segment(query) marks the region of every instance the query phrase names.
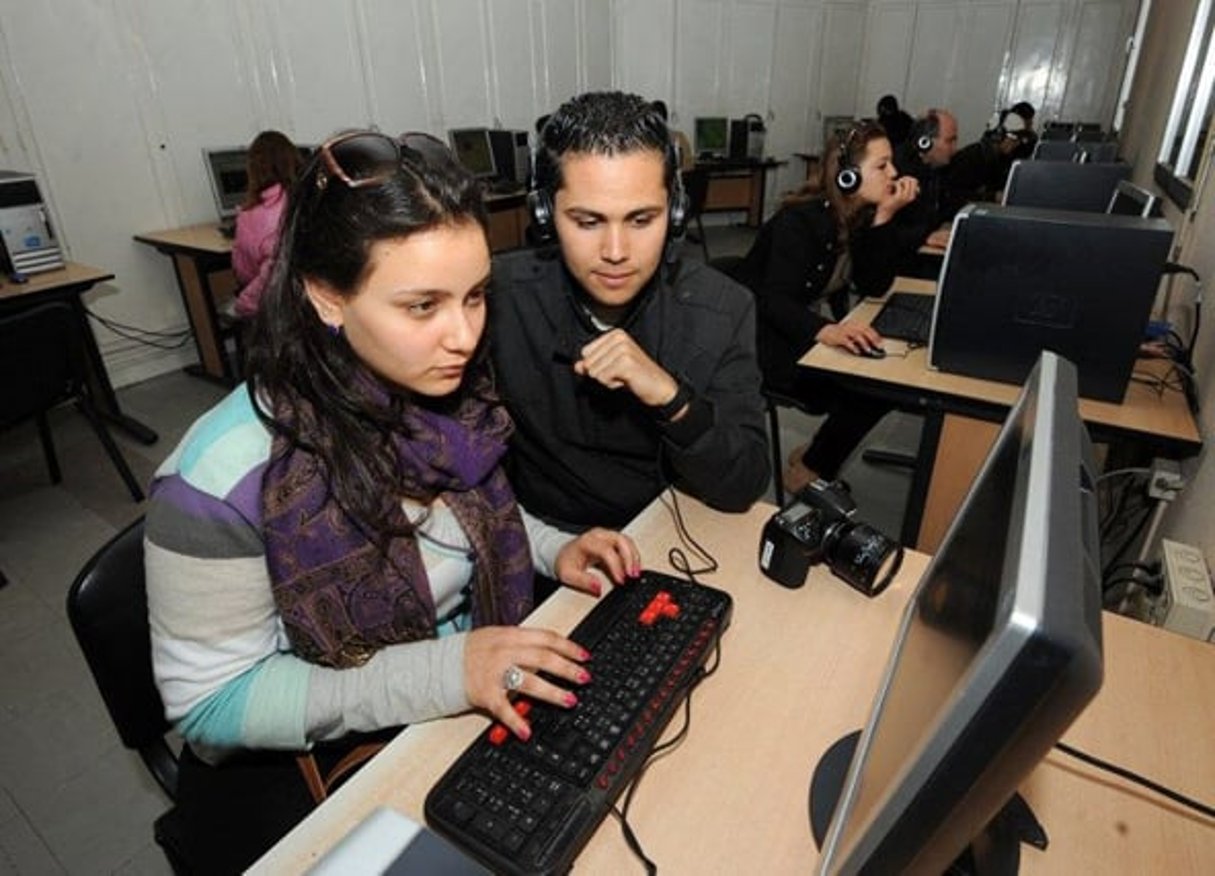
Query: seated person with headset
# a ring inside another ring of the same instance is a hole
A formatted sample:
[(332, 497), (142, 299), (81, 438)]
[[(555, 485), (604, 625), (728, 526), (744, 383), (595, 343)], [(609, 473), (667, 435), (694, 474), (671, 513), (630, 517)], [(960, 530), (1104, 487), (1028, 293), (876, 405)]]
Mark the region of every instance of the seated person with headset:
[(657, 110), (643, 98), (614, 91), (579, 95), (562, 105), (543, 127), (535, 155), (535, 187), (529, 196), (533, 224), (557, 244), (495, 257), (489, 326), (498, 388), (516, 422), (506, 466), (514, 489), (532, 513), (565, 530), (576, 531), (608, 521), (624, 525), (671, 484), (721, 510), (744, 511), (767, 489), (769, 470), (759, 369), (755, 349), (755, 305), (747, 291), (711, 268), (676, 258), (687, 208), (666, 126)]
[(881, 337), (872, 327), (849, 322), (833, 322), (817, 313), (820, 300), (856, 288), (864, 294), (883, 295), (894, 278), (901, 240), (893, 219), (916, 200), (919, 185), (913, 177), (899, 177), (893, 163), (891, 146), (882, 125), (872, 121), (858, 121), (836, 135), (827, 147), (823, 183), (812, 188), (820, 194), (794, 193), (763, 227), (747, 256), (731, 274), (756, 294), (758, 310), (758, 349), (766, 387), (797, 398), (812, 412), (829, 414), (809, 445), (800, 446), (791, 455), (783, 476), (784, 487), (793, 493), (820, 476), (832, 481), (855, 446), (890, 408), (886, 403), (840, 388), (829, 376), (797, 366), (797, 362), (816, 342), (838, 347), (859, 355), (882, 356)]
[[(939, 228), (954, 217), (945, 198), (944, 181), (945, 170), (957, 150), (958, 128), (954, 114), (942, 109), (930, 109), (913, 124), (910, 137), (894, 152), (894, 161), (900, 176), (915, 178), (919, 185), (919, 196), (911, 207), (900, 212), (896, 221), (902, 241), (903, 259), (900, 270), (920, 274), (915, 265), (916, 249), (925, 244), (944, 248), (948, 240), (948, 234)], [(932, 264), (930, 273), (933, 277), (940, 264)]]
[(997, 199), (1004, 188), (1013, 160), (1032, 134), (1022, 116), (1009, 110), (1002, 110), (995, 115), (989, 128), (980, 139), (958, 151), (945, 169), (943, 183), (944, 192), (942, 199), (947, 215), (954, 215), (967, 203)]

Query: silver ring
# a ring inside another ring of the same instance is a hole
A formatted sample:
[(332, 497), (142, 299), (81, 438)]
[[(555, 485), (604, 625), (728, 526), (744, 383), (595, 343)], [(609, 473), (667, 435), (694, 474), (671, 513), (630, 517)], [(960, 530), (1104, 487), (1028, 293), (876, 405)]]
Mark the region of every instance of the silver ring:
[(510, 691), (516, 691), (520, 689), (524, 680), (524, 672), (517, 665), (511, 664), (504, 672), (502, 678), (502, 685), (505, 690)]

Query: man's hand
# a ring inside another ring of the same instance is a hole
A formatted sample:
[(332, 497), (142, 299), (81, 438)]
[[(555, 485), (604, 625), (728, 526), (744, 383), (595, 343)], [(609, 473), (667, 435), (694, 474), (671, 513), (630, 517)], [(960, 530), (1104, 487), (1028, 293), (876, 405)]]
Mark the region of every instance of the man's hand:
[(575, 373), (593, 379), (609, 389), (626, 388), (644, 404), (651, 407), (666, 404), (674, 398), (678, 390), (678, 382), (642, 350), (628, 333), (621, 329), (613, 329), (581, 348), (581, 359), (574, 364)]

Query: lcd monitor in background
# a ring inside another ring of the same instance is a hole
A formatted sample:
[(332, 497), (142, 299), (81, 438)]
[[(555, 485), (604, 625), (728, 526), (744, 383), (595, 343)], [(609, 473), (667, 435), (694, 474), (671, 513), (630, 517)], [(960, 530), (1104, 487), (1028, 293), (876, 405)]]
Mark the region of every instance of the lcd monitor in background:
[(452, 150), (459, 163), (475, 177), (490, 180), (497, 178), (499, 174), (495, 161), (490, 132), (488, 128), (464, 128), (449, 130), (448, 135)]
[(1162, 213), (1159, 200), (1156, 196), (1144, 189), (1125, 180), (1120, 180), (1106, 210), (1107, 214), (1147, 217), (1160, 217)]
[(1131, 166), (1124, 163), (1077, 163), (1057, 161), (1015, 161), (1012, 166), (1005, 189), (1003, 203), (1008, 206), (1031, 207), (1104, 213), (1119, 181), (1130, 175)]
[[(1020, 853), (1016, 825), (1027, 813), (1033, 828), (1067, 830), (1063, 824), (1038, 825), (1016, 791), (1100, 689), (1103, 673), (1099, 544), (1092, 449), (1078, 414), (1076, 370), (1064, 359), (1044, 352), (1015, 403), (937, 553), (911, 596), (864, 731), (841, 739), (818, 763), (811, 791), (812, 822), (822, 849), (820, 873), (1016, 873)], [(972, 867), (951, 868), (965, 852)], [(1011, 835), (1011, 842), (988, 841)]]
[(1051, 140), (1041, 139), (1035, 144), (1031, 160), (1042, 161), (1078, 161), (1082, 151), (1080, 145), (1071, 140)]
[(247, 148), (243, 147), (204, 148), (204, 160), (218, 213), (221, 219), (233, 219), (245, 198), (248, 186), (247, 165)]
[(728, 155), (729, 120), (725, 117), (695, 117), (694, 122), (694, 147), (697, 157), (704, 158), (724, 158)]
[[(1171, 226), (1162, 219), (988, 205), (967, 205), (955, 219), (938, 286), (929, 347), (929, 366), (947, 372), (1015, 384), (1023, 382), (1043, 350), (1055, 351), (1078, 367), (1081, 396), (1121, 404), (1147, 324), (1173, 237)], [(1080, 169), (1083, 165), (1057, 165)]]

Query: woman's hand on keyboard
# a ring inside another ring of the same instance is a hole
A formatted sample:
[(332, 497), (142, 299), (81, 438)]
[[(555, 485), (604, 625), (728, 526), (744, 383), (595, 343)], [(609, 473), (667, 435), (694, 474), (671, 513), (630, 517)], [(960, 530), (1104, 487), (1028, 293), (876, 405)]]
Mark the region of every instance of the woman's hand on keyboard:
[(577, 695), (539, 676), (540, 671), (575, 684), (583, 684), (590, 680), (589, 672), (580, 664), (591, 656), (578, 644), (552, 631), (525, 627), (490, 626), (478, 628), (467, 635), (464, 652), (464, 681), (466, 694), (471, 704), (488, 712), (518, 738), (526, 740), (531, 736), (527, 720), (513, 708), (506, 686), (509, 671), (513, 666), (522, 671), (522, 684), (515, 690), (528, 697), (568, 708), (577, 704)]
[(600, 572), (616, 585), (623, 584), (627, 579), (637, 577), (641, 571), (641, 562), (638, 548), (631, 538), (619, 532), (601, 528), (595, 528), (585, 532), (564, 546), (555, 559), (554, 570), (558, 579), (567, 586), (598, 596), (602, 591), (602, 582), (596, 571)]

